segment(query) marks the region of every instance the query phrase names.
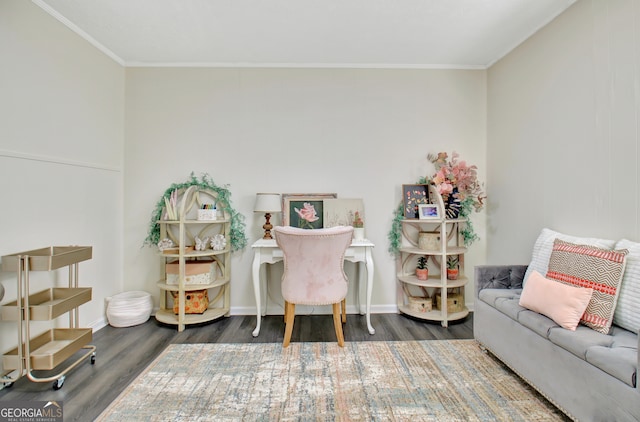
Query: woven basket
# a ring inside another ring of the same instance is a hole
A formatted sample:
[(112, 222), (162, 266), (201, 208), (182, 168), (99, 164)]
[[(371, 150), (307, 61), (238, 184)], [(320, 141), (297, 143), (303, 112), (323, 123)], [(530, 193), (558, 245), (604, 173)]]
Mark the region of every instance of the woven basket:
[(430, 297), (412, 296), (408, 296), (408, 306), (411, 311), (418, 312), (422, 313), (431, 311), (433, 307), (432, 300)]
[(117, 294), (111, 297), (107, 298), (108, 303), (106, 312), (109, 324), (115, 327), (127, 327), (142, 324), (148, 320), (152, 312), (153, 302), (150, 294), (143, 291), (132, 291)]
[[(464, 299), (462, 295), (458, 294), (451, 293), (447, 295), (447, 309), (448, 313), (459, 312), (463, 311), (465, 307)], [(437, 309), (441, 309), (441, 296), (438, 292), (436, 295), (436, 303)]]

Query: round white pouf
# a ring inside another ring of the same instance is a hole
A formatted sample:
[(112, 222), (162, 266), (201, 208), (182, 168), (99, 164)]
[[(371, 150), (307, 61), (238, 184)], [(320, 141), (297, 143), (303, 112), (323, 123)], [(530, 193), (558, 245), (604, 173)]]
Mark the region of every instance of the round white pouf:
[(107, 317), (110, 325), (116, 327), (127, 327), (142, 324), (148, 320), (152, 312), (153, 302), (150, 294), (143, 291), (132, 291), (117, 294), (107, 299), (108, 303), (107, 308)]

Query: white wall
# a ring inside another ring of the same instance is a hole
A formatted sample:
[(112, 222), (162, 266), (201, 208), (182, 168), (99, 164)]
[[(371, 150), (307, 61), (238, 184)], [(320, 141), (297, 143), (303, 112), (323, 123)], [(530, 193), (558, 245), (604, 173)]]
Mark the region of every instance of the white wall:
[[(126, 72), (126, 101), (124, 273), (127, 289), (152, 291), (158, 305), (159, 292), (155, 284), (159, 277), (160, 261), (154, 248), (141, 248), (146, 235), (151, 212), (165, 190), (173, 183), (187, 180), (191, 172), (208, 173), (217, 184), (229, 184), (235, 208), (246, 216), (249, 245), (260, 237), (264, 218), (252, 212), (256, 192), (335, 192), (342, 198), (364, 198), (366, 234), (374, 243), (375, 278), (372, 303), (374, 312), (394, 312), (396, 300), (395, 260), (388, 252), (387, 236), (403, 183), (415, 183), (419, 177), (434, 173), (426, 154), (455, 150), (470, 162), (478, 165), (481, 179), (485, 180), (486, 75), (484, 71), (419, 70), (129, 68)], [(256, 311), (250, 274), (253, 251), (248, 247), (232, 257), (232, 314), (252, 314)], [(474, 216), (481, 241), (474, 244), (467, 258), (468, 267), (484, 262), (484, 215)], [(276, 296), (280, 286), (271, 289)]]
[(503, 59), (488, 70), (488, 139), (487, 143), (488, 229), (487, 262), (492, 263), (529, 263), (533, 243), (542, 228), (547, 227), (570, 234), (617, 239), (624, 237), (640, 241), (640, 52), (640, 8), (637, 0), (581, 0)]
[[(93, 259), (80, 266), (82, 283), (93, 287), (93, 302), (81, 309), (81, 324), (97, 327), (104, 323), (104, 298), (124, 290), (145, 290), (154, 294), (157, 306), (159, 294), (156, 284), (161, 264), (154, 250), (142, 246), (155, 202), (171, 183), (186, 180), (191, 172), (209, 173), (218, 184), (230, 184), (234, 206), (246, 216), (249, 243), (260, 237), (263, 216), (252, 213), (255, 192), (337, 192), (340, 198), (359, 197), (365, 200), (367, 236), (376, 243), (373, 312), (395, 312), (395, 260), (388, 252), (387, 234), (403, 183), (411, 183), (433, 171), (426, 154), (454, 150), (479, 167), (481, 180), (485, 180), (486, 72), (442, 70), (122, 68), (30, 2), (12, 0), (0, 2), (0, 44), (2, 97), (0, 113), (2, 191), (7, 199), (2, 216), (2, 255), (53, 245), (84, 244), (94, 246)], [(255, 308), (250, 273), (252, 251), (250, 247), (233, 255), (232, 312), (251, 315)], [(481, 239), (467, 256), (468, 269), (484, 261), (485, 236), (484, 214), (473, 216)], [(66, 283), (65, 275), (36, 274), (35, 288)], [(16, 296), (13, 273), (0, 273), (0, 280), (8, 292), (3, 303)], [(14, 328), (0, 324), (3, 348), (14, 347)]]
[[(0, 256), (49, 246), (78, 245), (93, 245), (93, 259), (79, 264), (80, 284), (93, 288), (93, 301), (80, 308), (80, 325), (97, 328), (104, 323), (104, 298), (122, 290), (122, 180), (124, 125), (124, 69), (30, 2), (19, 0), (2, 0), (0, 4), (0, 189), (2, 195), (0, 217)], [(53, 286), (67, 286), (67, 268), (51, 273), (31, 272), (32, 291), (36, 291)], [(3, 352), (18, 345), (15, 323), (0, 323), (0, 339)], [(0, 281), (7, 291), (2, 303), (16, 299), (16, 273), (0, 272)], [(50, 324), (35, 324), (33, 333), (38, 334), (52, 325), (65, 326), (69, 322), (65, 316)]]

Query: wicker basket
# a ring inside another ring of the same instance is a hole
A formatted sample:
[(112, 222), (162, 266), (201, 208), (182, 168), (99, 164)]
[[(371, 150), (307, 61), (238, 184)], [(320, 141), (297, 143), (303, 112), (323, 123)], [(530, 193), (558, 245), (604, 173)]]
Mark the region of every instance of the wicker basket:
[(408, 306), (411, 311), (418, 312), (422, 313), (431, 311), (433, 307), (432, 298), (428, 297), (414, 296), (408, 296)]
[[(463, 311), (465, 307), (464, 298), (461, 294), (452, 293), (447, 295), (447, 313), (459, 312)], [(441, 308), (441, 297), (440, 293), (436, 293), (436, 305), (438, 310), (442, 309)]]

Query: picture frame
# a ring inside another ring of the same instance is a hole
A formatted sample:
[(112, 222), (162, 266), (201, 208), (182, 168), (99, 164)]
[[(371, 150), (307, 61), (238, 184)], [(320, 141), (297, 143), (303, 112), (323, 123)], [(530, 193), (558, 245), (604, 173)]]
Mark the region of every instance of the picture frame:
[(349, 226), (353, 224), (356, 212), (357, 212), (362, 219), (366, 221), (364, 213), (364, 203), (362, 198), (344, 198), (339, 199), (326, 199), (323, 204), (324, 218), (324, 227)]
[(418, 204), (419, 214), (419, 219), (423, 220), (434, 219), (439, 219), (441, 218), (438, 206), (435, 204)]
[(420, 214), (419, 209), (420, 204), (429, 204), (429, 184), (403, 184), (402, 190), (403, 202), (403, 214), (405, 219), (418, 219)]
[[(308, 229), (316, 229), (324, 227), (324, 199), (337, 199), (337, 193), (290, 193), (288, 194), (282, 194), (282, 224), (285, 226), (290, 226)], [(300, 218), (298, 211), (305, 210), (303, 214), (308, 213), (311, 218), (309, 219)]]

